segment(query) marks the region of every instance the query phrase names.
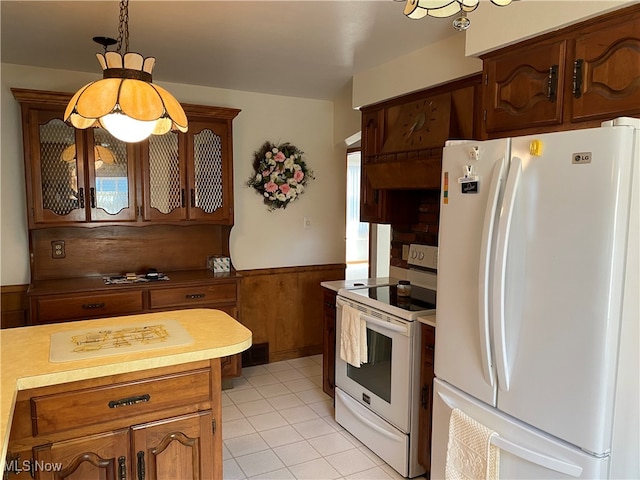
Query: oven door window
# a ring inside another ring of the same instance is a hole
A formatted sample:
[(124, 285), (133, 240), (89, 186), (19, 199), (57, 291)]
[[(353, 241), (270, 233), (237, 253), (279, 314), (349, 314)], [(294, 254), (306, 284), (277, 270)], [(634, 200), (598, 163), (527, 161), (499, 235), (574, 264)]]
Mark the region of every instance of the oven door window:
[(392, 339), (378, 332), (372, 330), (367, 328), (367, 339), (368, 361), (357, 368), (347, 364), (347, 376), (379, 397), (389, 403), (391, 403), (391, 374), (392, 352)]

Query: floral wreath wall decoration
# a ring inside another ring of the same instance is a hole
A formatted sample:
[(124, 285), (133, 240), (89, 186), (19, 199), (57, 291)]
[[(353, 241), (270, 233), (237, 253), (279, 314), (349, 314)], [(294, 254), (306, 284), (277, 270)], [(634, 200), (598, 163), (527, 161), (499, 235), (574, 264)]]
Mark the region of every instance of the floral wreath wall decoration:
[(309, 181), (315, 178), (312, 171), (308, 167), (304, 158), (304, 152), (288, 142), (276, 145), (266, 141), (259, 150), (254, 153), (253, 167), (254, 172), (247, 182), (247, 186), (252, 187), (262, 196), (264, 204), (272, 211), (279, 208), (285, 208), (303, 193)]

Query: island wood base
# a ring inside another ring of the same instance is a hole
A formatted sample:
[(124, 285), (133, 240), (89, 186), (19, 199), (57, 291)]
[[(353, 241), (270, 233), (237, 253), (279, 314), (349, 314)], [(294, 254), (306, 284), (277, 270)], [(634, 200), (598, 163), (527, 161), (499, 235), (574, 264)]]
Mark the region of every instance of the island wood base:
[(123, 480), (127, 478), (153, 480), (158, 478), (203, 479), (222, 479), (221, 382), (220, 358), (206, 360), (18, 391), (5, 466), (9, 480), (30, 479), (94, 479)]

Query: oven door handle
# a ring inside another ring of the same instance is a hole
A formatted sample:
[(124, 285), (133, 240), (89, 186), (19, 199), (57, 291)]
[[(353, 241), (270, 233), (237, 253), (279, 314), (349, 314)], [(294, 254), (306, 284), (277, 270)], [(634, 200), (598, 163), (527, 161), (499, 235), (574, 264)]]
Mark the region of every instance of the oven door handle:
[(367, 315), (361, 314), (361, 318), (365, 320), (368, 323), (379, 326), (385, 329), (397, 332), (407, 334), (407, 328), (403, 326), (396, 325), (392, 323), (381, 320)]
[[(361, 312), (359, 317), (363, 319), (368, 323), (378, 326), (391, 331), (402, 333), (406, 335), (408, 334), (408, 330), (406, 326), (401, 326), (366, 315)], [(342, 307), (347, 304), (339, 299), (336, 300), (337, 307)]]

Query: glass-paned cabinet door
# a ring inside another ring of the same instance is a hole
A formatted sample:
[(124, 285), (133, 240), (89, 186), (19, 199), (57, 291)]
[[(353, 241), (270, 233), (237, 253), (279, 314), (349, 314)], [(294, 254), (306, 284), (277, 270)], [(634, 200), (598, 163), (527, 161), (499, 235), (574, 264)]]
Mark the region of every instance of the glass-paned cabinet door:
[(43, 224), (86, 221), (84, 169), (84, 164), (76, 153), (84, 148), (82, 135), (62, 120), (59, 112), (40, 111), (32, 110), (30, 114), (30, 167), (27, 172), (31, 177), (30, 185), (32, 202), (30, 215), (34, 224)]
[(189, 203), (189, 218), (224, 222), (229, 221), (231, 215), (229, 197), (231, 190), (230, 166), (228, 160), (227, 129), (226, 124), (191, 123), (188, 146), (190, 157), (193, 161), (188, 163), (190, 168), (189, 176), (191, 183)]
[(86, 131), (88, 135), (87, 158), (87, 169), (89, 173), (89, 189), (88, 196), (85, 201), (89, 204), (91, 221), (136, 221), (135, 161), (134, 144), (129, 144), (118, 140), (103, 128), (94, 128)]
[(144, 213), (144, 220), (162, 220), (167, 221), (178, 220), (186, 220), (187, 216), (186, 204), (187, 200), (187, 194), (185, 182), (185, 168), (184, 161), (180, 162), (180, 157), (184, 158), (184, 155), (180, 155), (181, 142), (179, 142), (179, 134), (175, 132), (170, 132), (164, 135), (149, 137), (148, 143), (143, 146), (143, 153)]

